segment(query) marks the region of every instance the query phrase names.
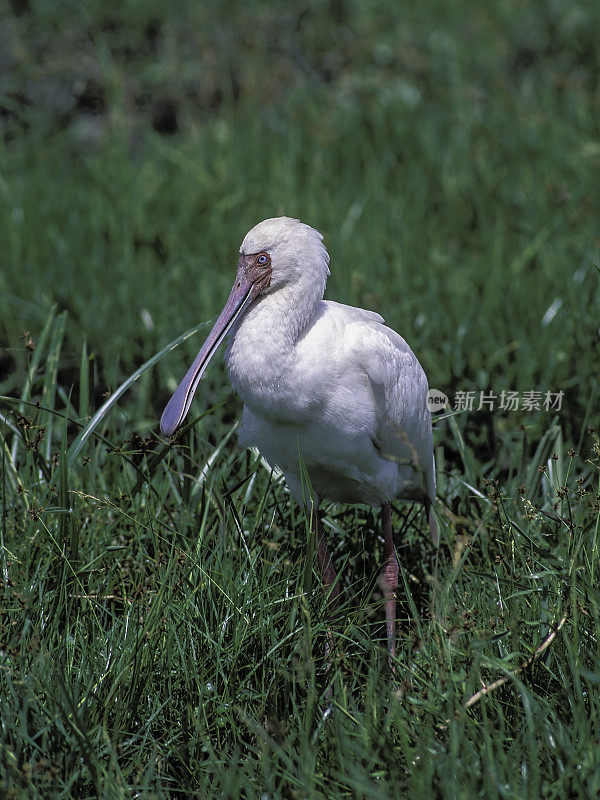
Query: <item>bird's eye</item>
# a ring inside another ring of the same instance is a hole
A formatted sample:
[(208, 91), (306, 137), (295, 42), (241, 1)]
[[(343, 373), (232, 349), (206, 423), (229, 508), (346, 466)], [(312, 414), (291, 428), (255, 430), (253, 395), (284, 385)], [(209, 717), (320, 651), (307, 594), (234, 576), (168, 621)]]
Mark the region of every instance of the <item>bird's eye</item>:
[(262, 253), (258, 255), (256, 263), (259, 265), (264, 266), (268, 264), (269, 262), (269, 258), (268, 254), (264, 253)]

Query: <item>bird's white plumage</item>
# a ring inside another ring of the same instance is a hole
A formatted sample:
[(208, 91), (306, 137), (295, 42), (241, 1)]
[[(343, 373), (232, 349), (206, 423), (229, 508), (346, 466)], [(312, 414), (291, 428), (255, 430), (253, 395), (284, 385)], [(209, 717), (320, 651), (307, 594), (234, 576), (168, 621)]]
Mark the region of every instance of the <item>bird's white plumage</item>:
[(271, 284), (233, 326), (225, 359), (232, 384), (245, 404), (239, 440), (244, 444), (257, 445), (267, 460), (283, 469), (290, 490), (299, 500), (302, 495), (299, 455), (305, 463), (315, 492), (321, 497), (337, 501), (380, 504), (397, 498), (431, 500), (436, 496), (432, 446), (431, 418), (427, 406), (428, 381), (415, 355), (402, 337), (383, 324), (379, 314), (322, 299), (328, 274), (329, 257), (317, 230), (286, 217), (262, 221), (246, 235), (240, 251), (242, 255), (264, 251), (271, 255), (272, 271)]
[[(284, 217), (262, 221), (247, 234), (241, 247), (235, 282), (224, 308), (195, 359), (166, 406), (161, 419), (161, 430), (169, 437), (184, 421), (200, 378), (224, 337), (230, 334), (226, 360), (231, 382), (245, 404), (239, 438), (243, 444), (256, 445), (271, 463), (281, 466), (292, 494), (302, 501), (301, 460), (307, 469), (313, 488), (320, 498), (382, 506), (385, 559), (379, 582), (385, 600), (387, 641), (392, 669), (395, 657), (395, 592), (398, 585), (398, 566), (394, 548), (390, 502), (397, 497), (425, 502), (433, 542), (438, 543), (438, 531), (432, 504), (436, 494), (431, 421), (427, 406), (428, 385), (424, 372), (408, 344), (375, 313), (323, 300), (330, 259), (318, 232), (296, 220)], [(327, 596), (335, 603), (340, 588), (316, 513), (316, 551)]]

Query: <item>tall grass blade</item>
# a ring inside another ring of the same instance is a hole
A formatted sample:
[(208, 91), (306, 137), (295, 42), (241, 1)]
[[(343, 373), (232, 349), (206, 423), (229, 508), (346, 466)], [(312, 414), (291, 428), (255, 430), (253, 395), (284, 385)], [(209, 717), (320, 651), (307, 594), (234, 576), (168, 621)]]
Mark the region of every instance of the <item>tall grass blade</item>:
[(560, 430), (558, 423), (558, 417), (555, 417), (550, 425), (539, 440), (536, 450), (527, 470), (526, 479), (526, 485), (529, 499), (534, 497), (541, 478), (540, 466), (544, 466), (554, 442), (559, 434)]
[(89, 413), (89, 398), (90, 394), (89, 373), (89, 358), (86, 338), (83, 340), (82, 351), (80, 365), (79, 388), (79, 417), (80, 421), (85, 421)]
[[(13, 434), (13, 439), (17, 437), (21, 439), (21, 434), (10, 420), (0, 413), (0, 447), (2, 451), (2, 468), (3, 472), (2, 489), (3, 509), (9, 496), (12, 498), (15, 494), (19, 494), (24, 500), (26, 508), (30, 508), (27, 494), (24, 490), (24, 486), (10, 449), (8, 443), (7, 430)], [(12, 492), (8, 495), (6, 483), (7, 479)]]
[[(25, 401), (17, 406), (18, 410), (20, 414), (25, 414), (25, 402), (30, 399), (33, 385), (37, 371), (41, 361), (48, 338), (53, 327), (56, 311), (56, 305), (52, 305), (43, 328), (39, 336), (28, 367), (25, 382), (21, 394), (21, 400)], [(11, 454), (13, 462), (16, 460), (18, 448), (22, 440), (20, 435), (15, 435), (12, 445)]]
[(204, 322), (195, 326), (172, 341), (135, 371), (128, 379), (121, 384), (91, 418), (89, 422), (80, 432), (69, 448), (68, 455), (69, 467), (73, 464), (90, 436), (118, 401), (145, 372), (153, 367), (166, 355), (207, 325), (208, 323)]
[(62, 428), (59, 469), (59, 500), (62, 511), (60, 518), (60, 542), (66, 557), (66, 564), (68, 565), (67, 578), (68, 585), (72, 587), (74, 573), (77, 569), (79, 558), (79, 533), (78, 528), (73, 522), (69, 490), (69, 467), (67, 455), (67, 432), (68, 418), (66, 414), (62, 421)]
[(449, 421), (450, 427), (454, 436), (455, 441), (458, 448), (468, 481), (472, 484), (478, 483), (475, 474), (475, 461), (473, 453), (466, 443), (463, 435), (454, 416), (450, 416)]
[(42, 404), (49, 410), (43, 412), (40, 416), (40, 422), (46, 429), (42, 453), (47, 464), (51, 459), (54, 417), (52, 413), (55, 407), (57, 389), (58, 367), (61, 348), (66, 324), (67, 312), (63, 312), (56, 318), (46, 360), (44, 380), (42, 394)]

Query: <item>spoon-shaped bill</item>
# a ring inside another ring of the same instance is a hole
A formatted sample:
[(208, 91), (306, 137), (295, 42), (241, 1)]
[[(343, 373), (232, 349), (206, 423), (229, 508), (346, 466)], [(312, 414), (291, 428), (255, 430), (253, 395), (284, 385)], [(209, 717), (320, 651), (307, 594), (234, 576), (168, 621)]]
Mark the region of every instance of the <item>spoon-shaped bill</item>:
[(222, 311), (209, 335), (190, 368), (169, 401), (161, 417), (160, 426), (162, 433), (166, 436), (171, 436), (182, 423), (188, 412), (200, 379), (218, 347), (237, 318), (254, 298), (253, 289), (254, 285), (249, 276), (241, 275), (238, 271), (238, 278)]

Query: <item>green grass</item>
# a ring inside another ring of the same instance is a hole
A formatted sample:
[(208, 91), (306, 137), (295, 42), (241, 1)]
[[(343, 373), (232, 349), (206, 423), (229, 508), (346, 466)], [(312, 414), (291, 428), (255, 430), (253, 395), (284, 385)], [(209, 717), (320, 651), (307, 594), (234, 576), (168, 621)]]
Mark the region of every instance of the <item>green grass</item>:
[[(446, 3), (289, 3), (278, 12), (269, 3), (15, 3), (0, 13), (5, 39), (1, 105), (0, 240), (0, 796), (10, 798), (473, 798), (593, 798), (600, 794), (600, 596), (599, 289), (600, 19), (593, 3)], [(561, 411), (475, 411), (438, 419), (435, 429), (442, 542), (437, 552), (429, 541), (422, 512), (400, 504), (394, 509), (401, 574), (397, 675), (390, 675), (376, 576), (384, 554), (373, 509), (326, 505), (326, 531), (345, 585), (342, 605), (331, 625), (335, 643), (333, 709), (326, 719), (328, 677), (324, 653), (328, 621), (304, 515), (265, 462), (235, 445), (240, 406), (219, 363), (210, 367), (183, 432), (172, 445), (158, 436), (159, 414), (206, 332), (202, 327), (156, 361), (147, 362), (184, 332), (215, 316), (229, 289), (242, 236), (261, 218), (283, 213), (299, 217), (323, 231), (333, 262), (327, 297), (380, 311), (415, 349), (433, 387), (446, 391), (565, 391)], [(503, 677), (508, 680), (465, 711), (470, 696)], [(535, 655), (563, 618), (564, 625), (544, 651)]]

